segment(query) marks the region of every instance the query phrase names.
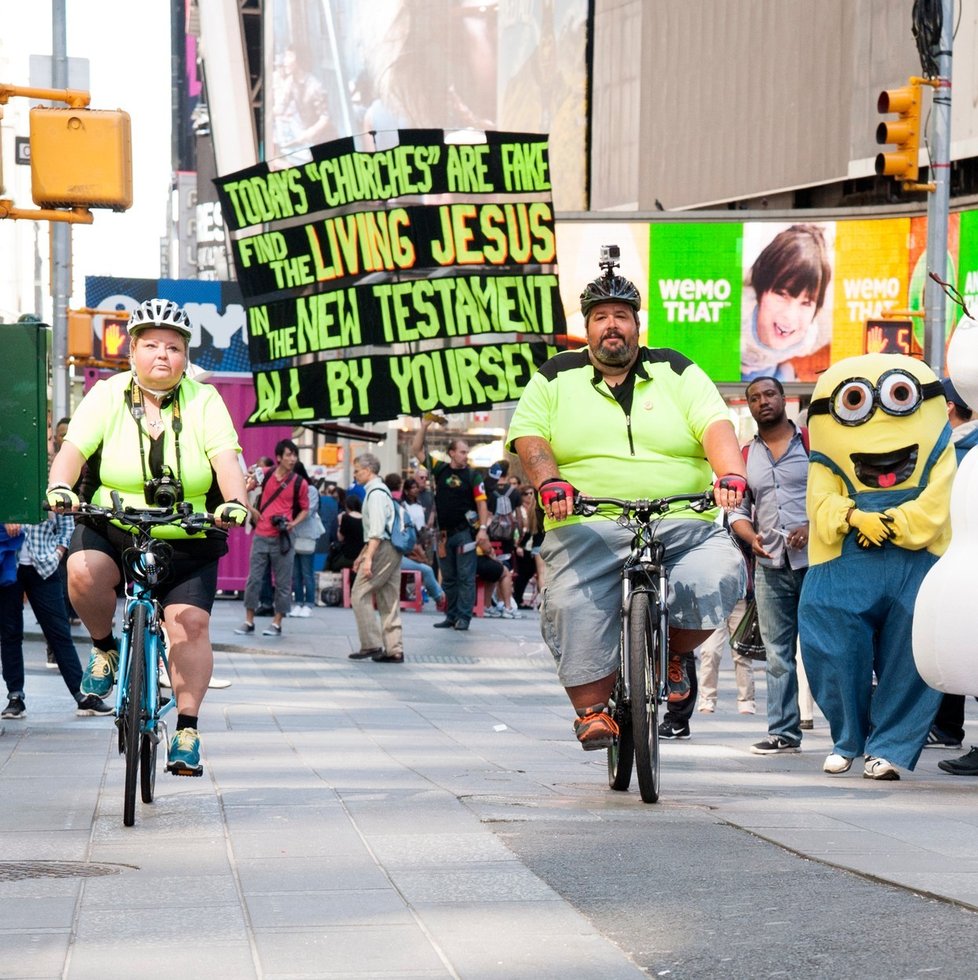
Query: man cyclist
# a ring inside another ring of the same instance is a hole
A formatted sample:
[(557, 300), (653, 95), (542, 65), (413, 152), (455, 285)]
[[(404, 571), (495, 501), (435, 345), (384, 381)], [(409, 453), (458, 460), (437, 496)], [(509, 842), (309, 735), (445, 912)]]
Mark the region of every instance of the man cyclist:
[[(80, 499), (73, 489), (87, 460), (92, 481), (90, 500), (98, 506), (111, 506), (111, 491), (119, 491), (124, 504), (139, 507), (153, 506), (160, 481), (170, 481), (167, 488), (198, 511), (213, 510), (222, 525), (242, 524), (247, 515), (245, 481), (237, 457), (240, 450), (231, 417), (217, 389), (185, 377), (192, 327), (185, 311), (171, 301), (152, 298), (133, 310), (128, 321), (131, 370), (100, 381), (87, 393), (71, 420), (64, 442), (51, 467), (46, 501), (56, 510), (76, 510)], [(162, 528), (156, 533), (174, 548), (169, 575), (157, 589), (168, 637), (170, 676), (179, 714), (166, 768), (175, 775), (198, 776), (202, 773), (197, 725), (199, 710), (211, 677), (214, 660), (209, 635), (210, 614), (216, 592), (218, 559), (228, 550), (224, 535), (197, 535), (192, 539), (179, 528)], [(81, 683), (81, 694), (106, 698), (115, 684), (119, 653), (113, 626), (118, 589), (123, 579), (121, 556), (131, 540), (131, 534), (102, 519), (79, 516), (71, 541), (67, 563), (69, 595), (95, 645)]]
[[(713, 481), (716, 502), (728, 510), (740, 503), (746, 486), (744, 461), (725, 403), (713, 383), (700, 368), (676, 350), (639, 347), (640, 294), (632, 282), (614, 274), (616, 248), (602, 249), (603, 274), (584, 288), (581, 298), (588, 348), (559, 353), (544, 364), (530, 380), (514, 413), (507, 444), (518, 453), (524, 472), (537, 489), (547, 522), (541, 553), (547, 565), (547, 585), (541, 610), (541, 631), (556, 660), (558, 675), (578, 715), (573, 727), (585, 750), (608, 748), (618, 727), (607, 711), (620, 659), (620, 574), (633, 534), (605, 517), (578, 518), (572, 515), (574, 492), (595, 496), (646, 498), (701, 491)], [(724, 621), (745, 589), (746, 570), (740, 550), (710, 512), (698, 515), (688, 511), (662, 521), (658, 530), (670, 576), (670, 702), (688, 699), (692, 693), (684, 661)]]

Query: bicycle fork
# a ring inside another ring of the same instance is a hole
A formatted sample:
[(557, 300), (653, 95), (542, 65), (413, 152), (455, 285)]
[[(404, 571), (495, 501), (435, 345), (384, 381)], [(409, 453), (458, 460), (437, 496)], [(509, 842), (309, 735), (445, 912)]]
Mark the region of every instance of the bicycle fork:
[(172, 696), (161, 703), (160, 694), (160, 668), (169, 673), (169, 667), (159, 607), (151, 600), (138, 596), (127, 599), (125, 623), (120, 641), (116, 697), (116, 725), (121, 731), (124, 723), (125, 704), (128, 693), (132, 646), (133, 612), (138, 603), (146, 609), (146, 624), (144, 641), (145, 673), (144, 699), (140, 713), (141, 719), (140, 730), (158, 744), (161, 738), (161, 727), (165, 732), (165, 725), (162, 721), (163, 716), (176, 705)]

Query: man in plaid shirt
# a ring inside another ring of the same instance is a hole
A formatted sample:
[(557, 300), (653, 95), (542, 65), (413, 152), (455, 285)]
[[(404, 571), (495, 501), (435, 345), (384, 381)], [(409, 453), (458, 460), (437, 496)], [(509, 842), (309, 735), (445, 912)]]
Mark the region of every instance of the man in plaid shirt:
[(26, 594), (66, 685), (77, 703), (76, 714), (80, 716), (112, 715), (113, 709), (95, 695), (81, 695), (82, 668), (71, 635), (58, 565), (68, 548), (75, 520), (71, 515), (54, 514), (40, 524), (4, 524), (9, 537), (25, 534), (18, 558), (16, 580), (0, 586), (0, 659), (2, 663), (2, 675), (8, 689), (8, 703), (2, 714), (3, 719), (19, 719), (26, 716), (24, 687), (23, 632), (23, 598)]

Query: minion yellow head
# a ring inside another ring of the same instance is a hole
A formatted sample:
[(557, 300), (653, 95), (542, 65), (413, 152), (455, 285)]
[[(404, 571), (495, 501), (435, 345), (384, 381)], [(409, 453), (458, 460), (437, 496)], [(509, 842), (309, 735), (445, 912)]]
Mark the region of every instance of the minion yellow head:
[(809, 413), (811, 448), (832, 460), (848, 477), (856, 489), (883, 489), (918, 486), (930, 453), (947, 423), (946, 404), (941, 383), (926, 364), (908, 356), (893, 354), (868, 354), (839, 361), (821, 375), (815, 387)]

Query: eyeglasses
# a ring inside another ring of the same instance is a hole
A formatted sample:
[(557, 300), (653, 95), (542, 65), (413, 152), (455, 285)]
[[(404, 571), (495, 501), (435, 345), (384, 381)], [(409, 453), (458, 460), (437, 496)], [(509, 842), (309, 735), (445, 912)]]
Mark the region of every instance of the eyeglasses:
[(895, 368), (882, 374), (875, 385), (865, 378), (852, 378), (840, 382), (830, 396), (813, 400), (809, 407), (809, 415), (829, 414), (839, 424), (847, 426), (857, 426), (865, 423), (873, 417), (877, 406), (888, 415), (900, 417), (912, 414), (919, 406), (923, 400), (943, 396), (944, 390), (940, 380), (922, 384), (917, 378), (901, 369)]

